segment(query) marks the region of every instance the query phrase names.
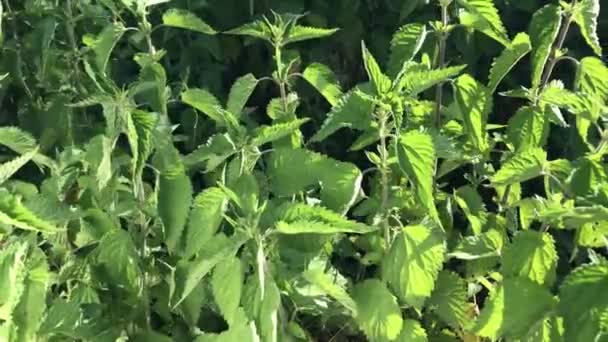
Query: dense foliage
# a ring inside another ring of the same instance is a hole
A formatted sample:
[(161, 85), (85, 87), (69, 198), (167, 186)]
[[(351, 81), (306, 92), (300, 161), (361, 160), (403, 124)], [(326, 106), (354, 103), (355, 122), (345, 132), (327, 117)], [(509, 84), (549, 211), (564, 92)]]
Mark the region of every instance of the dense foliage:
[(0, 341), (195, 341), (199, 342), (374, 341), (608, 341), (608, 68), (601, 58), (608, 28), (598, 0), (407, 0), (0, 0)]

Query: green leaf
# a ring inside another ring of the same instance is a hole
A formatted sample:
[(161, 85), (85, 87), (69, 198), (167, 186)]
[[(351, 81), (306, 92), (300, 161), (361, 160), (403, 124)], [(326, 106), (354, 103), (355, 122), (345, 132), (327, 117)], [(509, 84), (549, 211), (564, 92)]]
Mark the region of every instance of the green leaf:
[(101, 240), (97, 249), (97, 262), (103, 266), (112, 282), (107, 285), (121, 287), (132, 293), (139, 293), (142, 283), (142, 272), (140, 266), (140, 261), (137, 249), (129, 233), (123, 230), (117, 229), (106, 234)]
[(560, 302), (558, 308), (559, 314), (563, 316), (565, 333), (564, 340), (573, 342), (594, 341), (605, 335), (605, 318), (608, 311), (608, 298), (605, 294), (608, 290), (608, 266), (605, 262), (599, 264), (582, 266), (576, 269), (568, 275), (562, 284), (559, 291)]
[(547, 233), (543, 233), (530, 230), (520, 232), (515, 237), (511, 245), (506, 248), (502, 262), (502, 275), (506, 277), (515, 276), (519, 276), (528, 278), (542, 285), (550, 286), (554, 282), (558, 257), (552, 236)]
[(395, 298), (386, 287), (383, 283), (376, 279), (368, 279), (356, 285), (353, 291), (353, 297), (356, 303), (358, 315), (356, 316), (356, 320), (359, 326), (370, 340), (380, 342), (395, 340), (401, 332), (403, 325), (403, 320), (400, 309)]
[(372, 114), (374, 103), (363, 97), (356, 91), (350, 91), (341, 98), (328, 114), (323, 124), (319, 130), (310, 140), (312, 142), (318, 142), (325, 139), (340, 129), (346, 127), (353, 129), (364, 130), (371, 126)]
[(510, 41), (497, 9), (494, 5), (493, 0), (460, 0), (459, 3), (461, 3), (466, 10), (460, 13), (460, 23), (479, 31), (505, 46), (509, 46)]
[(542, 148), (532, 148), (518, 153), (505, 162), (492, 178), (492, 182), (494, 186), (503, 186), (523, 182), (539, 176), (543, 174), (545, 167), (547, 154)]
[(7, 321), (11, 320), (12, 315), (15, 308), (18, 304), (24, 290), (24, 284), (27, 274), (27, 270), (25, 260), (29, 250), (28, 244), (24, 241), (17, 241), (13, 243), (7, 243), (0, 251), (0, 285), (3, 290), (0, 293), (0, 319)]
[(470, 319), (470, 305), (467, 301), (468, 296), (467, 291), (467, 282), (454, 273), (449, 271), (445, 271), (440, 272), (437, 278), (436, 284), (431, 296), (427, 302), (427, 306), (433, 307), (438, 316), (445, 322), (454, 328), (458, 328), (467, 326)]
[(181, 95), (181, 98), (183, 102), (191, 106), (201, 112), (205, 114), (214, 121), (220, 125), (227, 126), (227, 124), (221, 111), (222, 107), (218, 99), (212, 94), (206, 90), (196, 88), (186, 89)]
[(489, 148), (486, 126), (488, 115), (491, 110), (493, 104), (491, 94), (488, 89), (469, 75), (466, 74), (459, 77), (455, 83), (455, 95), (458, 106), (464, 122), (464, 126), (470, 140), (478, 152), (485, 154)]
[(258, 147), (270, 142), (273, 142), (282, 138), (290, 135), (297, 130), (303, 124), (310, 120), (306, 118), (304, 119), (300, 119), (289, 122), (281, 123), (270, 126), (263, 126), (258, 128), (253, 132), (253, 136), (251, 140), (251, 144)]
[(595, 54), (601, 57), (602, 55), (602, 50), (597, 32), (598, 26), (598, 18), (600, 14), (600, 0), (582, 0), (574, 4), (572, 20), (579, 25), (581, 33), (587, 43), (592, 49)]
[(38, 152), (38, 147), (32, 150), (7, 162), (0, 164), (0, 185), (9, 180), (13, 175), (33, 158)]
[(226, 108), (228, 112), (233, 114), (239, 118), (245, 106), (251, 95), (255, 89), (259, 81), (253, 74), (248, 74), (243, 76), (236, 80), (231, 89), (229, 94)]
[(205, 190), (197, 195), (194, 200), (189, 215), (185, 235), (184, 233), (185, 243), (185, 248), (182, 256), (187, 260), (199, 252), (200, 248), (206, 244), (218, 230), (221, 224), (228, 200), (226, 194), (220, 188), (212, 187)]
[(237, 310), (239, 307), (244, 278), (242, 265), (240, 260), (235, 257), (231, 257), (224, 260), (217, 265), (214, 270), (211, 282), (212, 291), (215, 301), (227, 323), (231, 326), (236, 323)]
[(187, 10), (174, 8), (170, 9), (164, 13), (162, 19), (165, 26), (180, 28), (194, 31), (206, 34), (213, 35), (217, 33), (214, 29), (198, 17), (193, 13)]
[(17, 127), (5, 126), (0, 128), (0, 145), (3, 145), (20, 154), (24, 154), (30, 151), (35, 149), (37, 145), (36, 140), (30, 133), (23, 130)]
[(348, 220), (333, 211), (320, 207), (312, 207), (304, 204), (296, 203), (290, 203), (283, 206), (278, 209), (278, 216), (279, 220), (276, 225), (277, 232), (290, 235), (299, 234), (331, 234), (344, 233), (365, 234), (376, 230), (376, 228), (357, 222)]
[(268, 173), (272, 192), (278, 196), (291, 196), (312, 186), (321, 186), (320, 197), (325, 206), (333, 210), (344, 212), (353, 205), (359, 193), (362, 175), (360, 170), (353, 164), (341, 162), (319, 154), (303, 149), (295, 149), (281, 148), (276, 150), (270, 155)]
[(526, 107), (520, 107), (515, 114), (509, 121), (506, 132), (508, 142), (512, 143), (515, 148), (515, 151), (522, 151), (531, 148), (544, 146), (549, 132), (549, 123), (547, 120), (547, 116), (543, 110), (538, 107)]
[(135, 110), (128, 116), (127, 121), (128, 131), (127, 135), (133, 156), (133, 175), (134, 179), (139, 179), (141, 176), (147, 160), (151, 154), (154, 147), (153, 144), (153, 133), (158, 121), (158, 116), (144, 111)]
[(328, 66), (320, 63), (312, 63), (306, 68), (302, 74), (302, 77), (307, 81), (333, 106), (337, 105), (339, 100), (343, 95), (341, 87), (336, 76)]
[(433, 191), (433, 177), (435, 165), (435, 152), (432, 137), (427, 133), (416, 131), (410, 131), (401, 135), (397, 147), (397, 153), (399, 164), (401, 168), (409, 179), (415, 192), (415, 195), (420, 204), (425, 207), (432, 218), (437, 219), (438, 215), (434, 202)]
[(20, 198), (11, 194), (4, 189), (0, 189), (0, 223), (7, 225), (11, 225), (21, 229), (41, 232), (47, 234), (54, 234), (64, 230), (44, 220), (39, 217), (22, 203)]
[(531, 56), (532, 72), (532, 87), (536, 88), (540, 87), (542, 75), (552, 49), (553, 44), (558, 34), (559, 28), (561, 27), (562, 19), (560, 8), (556, 5), (545, 5), (533, 15), (528, 31), (533, 48)]
[(397, 86), (397, 91), (404, 91), (410, 95), (413, 96), (418, 94), (461, 73), (466, 68), (466, 64), (465, 65), (457, 66), (435, 69), (430, 70), (417, 68), (411, 71), (407, 70)]
[(237, 152), (237, 148), (229, 134), (215, 134), (208, 140), (206, 144), (200, 146), (193, 152), (183, 158), (183, 162), (186, 168), (190, 170), (194, 169), (203, 168), (205, 172), (210, 172), (216, 169), (220, 165)]
[(382, 276), (402, 301), (420, 310), (425, 301), (431, 294), (435, 285), (435, 280), (443, 264), (446, 248), (443, 233), (436, 228), (430, 228), (423, 225), (406, 226), (394, 240), (382, 265)]
[(405, 319), (403, 322), (403, 327), (401, 333), (395, 341), (398, 342), (427, 342), (428, 338), (426, 332), (419, 322), (415, 320), (409, 319)]
[(386, 93), (390, 90), (391, 86), (391, 81), (382, 71), (378, 63), (374, 57), (369, 51), (366, 46), (364, 41), (362, 41), (361, 45), (363, 60), (366, 72), (369, 79), (377, 95), (381, 95)]
[(587, 94), (574, 92), (564, 89), (562, 82), (551, 82), (544, 90), (540, 96), (540, 100), (545, 103), (554, 105), (567, 110), (573, 114), (591, 121), (596, 121), (599, 117), (602, 109), (600, 103), (595, 99)]
[(124, 25), (119, 22), (106, 26), (98, 36), (85, 43), (91, 47), (95, 56), (95, 64), (100, 72), (105, 75), (110, 56), (116, 45), (126, 31)]
[(421, 48), (425, 40), (427, 33), (425, 24), (413, 23), (402, 26), (398, 30), (393, 36), (391, 42), (391, 51), (388, 66), (388, 74), (394, 78), (399, 74), (405, 63), (411, 61)]
[(599, 58), (591, 57), (586, 57), (580, 60), (579, 69), (575, 83), (575, 88), (586, 94), (590, 94), (601, 101), (599, 102), (606, 103), (608, 100), (608, 83), (604, 80), (608, 79), (608, 68)]
[(532, 48), (530, 38), (526, 33), (518, 33), (513, 40), (493, 62), (491, 68), (487, 87), (490, 91), (490, 93), (494, 93), (502, 80), (523, 57), (530, 52)]
[(283, 46), (291, 43), (320, 38), (326, 37), (334, 34), (339, 29), (331, 29), (311, 27), (304, 26), (298, 25), (294, 25), (289, 31), (284, 41), (283, 42)]
[(260, 20), (248, 23), (236, 28), (225, 32), (227, 34), (238, 35), (242, 35), (249, 36), (265, 40), (271, 43), (273, 34), (269, 26), (264, 22)]
[(492, 229), (480, 234), (465, 237), (456, 247), (452, 252), (447, 255), (462, 260), (475, 260), (495, 257), (500, 255), (504, 242), (505, 237), (503, 233), (496, 229)]
[(502, 337), (513, 338), (518, 338), (526, 335), (533, 326), (544, 319), (547, 314), (551, 311), (554, 305), (554, 300), (550, 292), (542, 286), (524, 278), (507, 278), (492, 292), (486, 301), (479, 317), (473, 328), (473, 330), (477, 335), (495, 340)]
[(321, 269), (308, 269), (303, 275), (305, 279), (319, 288), (327, 295), (333, 298), (350, 311), (353, 316), (357, 317), (357, 305), (344, 288), (335, 282), (332, 276), (325, 274)]
[(192, 200), (192, 184), (182, 165), (176, 165), (161, 173), (160, 178), (158, 192), (158, 213), (163, 223), (165, 235), (165, 242), (170, 252), (176, 252), (186, 224)]

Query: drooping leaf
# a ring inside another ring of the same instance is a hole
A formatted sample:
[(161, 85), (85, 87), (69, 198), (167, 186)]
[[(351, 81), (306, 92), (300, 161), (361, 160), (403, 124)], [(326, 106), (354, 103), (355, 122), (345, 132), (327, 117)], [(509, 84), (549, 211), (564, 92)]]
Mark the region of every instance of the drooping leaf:
[(417, 23), (413, 23), (411, 24), (407, 24), (398, 29), (396, 33), (393, 36), (391, 42), (391, 52), (388, 65), (388, 75), (394, 78), (397, 76), (405, 63), (410, 61), (417, 54), (425, 40), (427, 32), (426, 31), (426, 25)]
[(503, 186), (523, 182), (539, 176), (544, 172), (547, 155), (543, 149), (539, 148), (532, 148), (518, 153), (505, 162), (492, 178), (492, 182), (494, 186)]
[(181, 95), (182, 101), (205, 114), (215, 122), (221, 125), (227, 125), (221, 112), (222, 107), (218, 99), (212, 94), (206, 90), (202, 89), (193, 88), (185, 90)]
[(218, 264), (214, 270), (211, 282), (212, 289), (215, 301), (219, 308), (224, 318), (231, 327), (234, 323), (237, 316), (237, 310), (239, 307), (244, 277), (241, 261), (235, 257), (229, 257)]
[(527, 230), (519, 233), (514, 239), (511, 245), (506, 248), (503, 258), (502, 265), (502, 275), (506, 277), (515, 276), (519, 276), (528, 278), (542, 285), (551, 285), (555, 278), (555, 274), (558, 258), (553, 239), (550, 234)]
[(16, 243), (6, 244), (0, 252), (0, 285), (4, 291), (0, 291), (0, 319), (6, 321), (10, 320), (14, 310), (18, 304), (24, 290), (24, 284), (27, 274), (26, 262), (25, 262), (29, 249), (27, 242), (14, 242)]
[(493, 0), (459, 0), (466, 10), (460, 13), (460, 22), (464, 25), (475, 29), (490, 37), (505, 46), (509, 46), (510, 41), (497, 9), (494, 4)]
[(604, 263), (592, 265), (585, 265), (576, 269), (566, 277), (560, 288), (559, 294), (560, 302), (558, 308), (559, 312), (564, 318), (565, 341), (581, 342), (597, 340), (600, 334), (605, 335), (605, 317), (608, 312), (608, 298), (604, 295), (608, 289), (608, 266)]
[(535, 88), (539, 87), (545, 66), (550, 56), (551, 50), (558, 33), (562, 20), (560, 9), (557, 5), (550, 4), (545, 6), (540, 9), (533, 15), (528, 31), (533, 49), (531, 54), (532, 66), (532, 87)]
[(438, 214), (435, 206), (433, 192), (433, 178), (435, 163), (435, 152), (432, 137), (427, 133), (416, 131), (411, 131), (401, 135), (397, 147), (397, 153), (399, 164), (401, 168), (409, 179), (415, 191), (415, 195), (418, 201), (427, 209), (430, 216), (436, 219)]
[(524, 278), (506, 278), (490, 295), (486, 301), (479, 317), (472, 330), (478, 335), (489, 338), (493, 340), (504, 337), (511, 338), (519, 338), (525, 336), (528, 332), (536, 323), (541, 322), (552, 309), (554, 305), (554, 300), (550, 292), (540, 285)]
[(110, 56), (116, 45), (127, 29), (119, 22), (106, 26), (98, 36), (90, 40), (87, 45), (91, 47), (95, 55), (95, 64), (98, 70), (105, 75)]
[(551, 82), (544, 90), (539, 99), (544, 103), (550, 104), (567, 110), (573, 114), (593, 122), (599, 118), (601, 110), (602, 110), (601, 105), (596, 99), (586, 94), (578, 92), (573, 92), (563, 88), (563, 84), (560, 82)]
[(248, 74), (243, 76), (236, 80), (231, 89), (229, 94), (227, 103), (226, 107), (227, 111), (233, 114), (239, 118), (246, 104), (258, 83), (260, 81), (252, 74)]
[(24, 205), (19, 197), (11, 194), (4, 189), (0, 189), (0, 223), (14, 226), (20, 229), (38, 231), (47, 234), (54, 234), (63, 230), (49, 222), (48, 222), (37, 216), (34, 212)]
[(142, 274), (139, 257), (137, 250), (130, 234), (122, 229), (116, 229), (104, 235), (97, 248), (97, 262), (103, 266), (112, 281), (109, 285), (121, 287), (132, 293), (139, 293), (142, 283)]
[(0, 185), (1, 185), (8, 180), (20, 169), (32, 159), (38, 152), (38, 147), (32, 150), (7, 162), (0, 164)]
[(467, 326), (470, 318), (470, 305), (467, 301), (467, 283), (456, 274), (449, 271), (442, 271), (437, 278), (436, 284), (431, 296), (428, 301), (427, 305), (434, 308), (438, 316), (445, 322), (456, 328)]
[(456, 66), (436, 69), (427, 70), (423, 69), (419, 70), (406, 71), (397, 88), (397, 90), (405, 92), (413, 96), (418, 94), (461, 73), (466, 68), (465, 64), (460, 66)]
[(298, 129), (302, 125), (310, 120), (306, 118), (304, 119), (300, 119), (289, 122), (281, 123), (270, 126), (263, 126), (256, 129), (253, 133), (251, 144), (255, 146), (261, 146), (267, 143), (276, 141), (284, 137), (288, 136)]
[(483, 154), (487, 151), (489, 147), (486, 128), (488, 115), (492, 108), (493, 103), (491, 95), (488, 89), (470, 76), (465, 74), (459, 77), (455, 83), (456, 101), (463, 119), (465, 130), (468, 135), (470, 140), (477, 151)]
[(502, 80), (523, 57), (530, 52), (532, 48), (530, 38), (526, 33), (520, 33), (515, 36), (512, 42), (508, 45), (498, 57), (494, 59), (490, 72), (488, 87), (490, 93), (494, 93)]
[(586, 94), (590, 94), (599, 99), (599, 101), (604, 103), (608, 101), (608, 85), (605, 81), (608, 77), (608, 67), (600, 59), (593, 57), (586, 57), (580, 60), (579, 68), (575, 84), (575, 88)]
[(366, 72), (369, 80), (375, 90), (376, 94), (379, 95), (387, 93), (391, 87), (391, 81), (382, 71), (378, 63), (374, 57), (367, 48), (364, 42), (362, 40), (361, 47), (363, 56), (363, 60)]
[(289, 31), (283, 43), (285, 45), (292, 43), (297, 42), (313, 39), (323, 38), (331, 35), (338, 31), (338, 29), (331, 29), (294, 25)]
[(341, 87), (336, 76), (328, 66), (320, 63), (313, 63), (306, 68), (302, 74), (302, 77), (312, 85), (332, 106), (337, 105), (339, 100), (343, 95)]
[(146, 162), (152, 152), (153, 146), (153, 131), (156, 126), (159, 118), (154, 114), (138, 110), (134, 110), (129, 116), (127, 121), (128, 127), (128, 134), (127, 134), (133, 155), (133, 175), (135, 179), (141, 177)]
[(295, 203), (291, 204), (287, 204), (278, 209), (278, 216), (279, 220), (276, 225), (277, 232), (290, 235), (297, 234), (325, 234), (348, 233), (363, 234), (376, 230), (376, 228), (357, 222), (348, 220), (333, 211), (320, 207), (311, 207), (304, 204)]
[(172, 8), (164, 13), (162, 19), (165, 26), (175, 27), (194, 31), (206, 34), (213, 35), (217, 33), (214, 29), (198, 17), (193, 13), (187, 10), (181, 9)]
[(400, 309), (395, 298), (386, 287), (383, 283), (376, 279), (368, 279), (356, 285), (353, 291), (353, 297), (357, 306), (357, 313), (356, 320), (359, 326), (370, 340), (379, 342), (392, 341), (396, 339), (401, 332), (403, 325), (403, 320)]
[(598, 26), (598, 19), (600, 12), (600, 0), (582, 0), (574, 5), (572, 20), (579, 25), (581, 33), (587, 43), (592, 49), (595, 54), (602, 57), (602, 50), (597, 32)]
[(165, 235), (165, 242), (172, 253), (176, 251), (183, 233), (187, 220), (192, 200), (192, 185), (190, 179), (186, 173), (183, 165), (179, 164), (171, 167), (161, 172), (158, 193), (158, 213), (163, 223)]
[(194, 200), (190, 211), (184, 236), (185, 240), (185, 248), (183, 253), (183, 257), (188, 259), (195, 255), (212, 237), (217, 231), (222, 221), (227, 202), (227, 196), (220, 188), (212, 187), (205, 190), (197, 195)]
[(322, 270), (316, 269), (308, 269), (303, 275), (306, 280), (320, 288), (324, 293), (333, 298), (350, 311), (352, 315), (356, 317), (357, 313), (357, 305), (344, 288), (337, 284), (331, 276), (322, 272)]
[(271, 30), (268, 26), (264, 21), (258, 20), (227, 31), (224, 33), (235, 35), (242, 35), (249, 36), (265, 40), (269, 42), (272, 40), (273, 35)]
[(426, 332), (419, 322), (415, 320), (411, 319), (405, 319), (403, 322), (403, 327), (401, 333), (395, 341), (400, 342), (427, 342), (428, 338)]
[(193, 152), (183, 158), (183, 162), (186, 168), (190, 170), (195, 169), (202, 169), (206, 172), (210, 172), (214, 170), (234, 154), (237, 152), (237, 147), (229, 134), (218, 133), (209, 138), (209, 140), (204, 144), (200, 146)]
[(443, 264), (445, 252), (445, 243), (443, 234), (436, 228), (430, 228), (422, 225), (404, 227), (391, 246), (389, 252), (382, 265), (382, 276), (403, 302), (416, 308), (421, 309), (425, 301), (431, 294), (435, 285), (435, 280)]

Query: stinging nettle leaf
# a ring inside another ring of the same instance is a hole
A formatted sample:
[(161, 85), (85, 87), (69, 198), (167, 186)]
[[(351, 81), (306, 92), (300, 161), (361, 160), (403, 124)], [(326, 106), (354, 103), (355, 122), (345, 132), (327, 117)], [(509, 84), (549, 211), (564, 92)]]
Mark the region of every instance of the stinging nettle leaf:
[(308, 269), (303, 275), (306, 280), (320, 288), (324, 293), (333, 298), (350, 311), (352, 315), (356, 317), (357, 313), (357, 306), (355, 302), (346, 291), (343, 287), (335, 283), (334, 279), (329, 275), (324, 273), (318, 269)]
[(461, 327), (465, 327), (468, 323), (470, 319), (470, 305), (467, 301), (467, 283), (455, 273), (444, 270), (437, 276), (436, 284), (431, 296), (427, 302), (427, 305), (434, 308), (438, 316), (447, 323), (456, 328)]
[(419, 70), (405, 70), (405, 74), (399, 81), (396, 87), (396, 90), (403, 91), (412, 96), (416, 95), (424, 91), (461, 73), (466, 68), (465, 64), (460, 66), (456, 66), (429, 70), (425, 69)]
[(491, 181), (494, 186), (503, 186), (523, 182), (538, 177), (544, 173), (547, 155), (546, 151), (540, 148), (532, 148), (518, 153), (505, 162), (492, 178)]
[(250, 23), (245, 24), (241, 26), (225, 32), (227, 34), (238, 35), (242, 35), (249, 36), (262, 39), (271, 42), (273, 36), (272, 32), (266, 23), (262, 21), (258, 20)]
[(0, 164), (0, 185), (1, 185), (8, 180), (20, 169), (31, 160), (38, 152), (38, 148), (33, 149), (33, 150), (15, 158), (7, 162)]
[(258, 83), (260, 81), (252, 74), (248, 74), (243, 76), (236, 80), (231, 89), (229, 95), (226, 107), (226, 110), (231, 113), (238, 117), (240, 117), (243, 110), (246, 104)]
[(160, 177), (158, 193), (158, 213), (163, 223), (165, 234), (165, 242), (170, 252), (176, 252), (186, 224), (192, 200), (192, 184), (182, 165), (176, 165), (161, 173)]
[(464, 25), (475, 29), (490, 37), (505, 46), (509, 46), (510, 41), (497, 9), (496, 8), (493, 0), (459, 0), (459, 2), (467, 11), (460, 12), (460, 22)]
[(386, 93), (390, 90), (391, 86), (391, 81), (382, 71), (378, 63), (374, 57), (367, 48), (364, 41), (362, 41), (361, 44), (362, 53), (364, 65), (369, 79), (376, 92), (376, 95), (381, 95)]
[(368, 279), (356, 285), (352, 294), (357, 306), (357, 313), (356, 320), (367, 337), (372, 341), (391, 341), (396, 339), (401, 332), (403, 325), (403, 320), (400, 309), (395, 298), (381, 281), (374, 279)]
[(205, 114), (214, 121), (220, 125), (228, 126), (221, 112), (222, 106), (218, 99), (208, 91), (203, 89), (192, 88), (185, 91), (181, 94), (182, 101)]
[(549, 132), (549, 123), (546, 113), (539, 107), (529, 107), (521, 107), (509, 121), (507, 128), (506, 134), (509, 142), (513, 144), (516, 152), (526, 150), (530, 148), (544, 146)]
[(463, 119), (465, 129), (468, 134), (469, 138), (479, 153), (485, 154), (489, 147), (486, 127), (488, 115), (492, 109), (493, 102), (489, 90), (469, 75), (466, 74), (459, 77), (454, 84), (456, 101)]
[(287, 34), (287, 36), (283, 42), (283, 46), (291, 43), (303, 41), (312, 39), (316, 39), (326, 37), (332, 35), (340, 29), (331, 29), (311, 27), (296, 25), (291, 28)]
[(126, 29), (122, 23), (114, 23), (105, 27), (99, 35), (87, 44), (92, 48), (95, 55), (95, 62), (98, 69), (102, 74), (106, 73), (107, 66), (110, 56), (116, 45), (126, 31)]
[(185, 249), (183, 253), (183, 258), (188, 259), (195, 255), (212, 237), (216, 233), (220, 226), (223, 219), (223, 215), (227, 205), (228, 199), (224, 191), (216, 186), (205, 190), (197, 195), (194, 200), (188, 217), (188, 221), (184, 235), (185, 243)]
[(41, 232), (47, 234), (54, 234), (62, 231), (63, 230), (51, 223), (46, 221), (42, 218), (38, 217), (35, 213), (22, 203), (21, 199), (5, 190), (0, 188), (0, 223), (14, 226), (21, 229)]
[(270, 142), (273, 142), (287, 136), (291, 134), (295, 131), (303, 124), (310, 120), (306, 118), (304, 119), (300, 119), (289, 122), (281, 123), (270, 126), (263, 126), (258, 128), (253, 132), (253, 136), (251, 140), (251, 144), (258, 147)]
[(217, 265), (213, 272), (211, 283), (212, 290), (215, 301), (219, 308), (224, 318), (230, 326), (236, 323), (237, 311), (239, 307), (244, 278), (242, 265), (240, 260), (235, 257), (231, 257), (224, 260)]
[(393, 78), (397, 76), (405, 63), (411, 61), (416, 54), (418, 53), (424, 42), (427, 34), (426, 25), (417, 23), (403, 25), (393, 36), (391, 42), (391, 52), (388, 65), (388, 74)]
[(557, 36), (562, 22), (562, 18), (560, 8), (555, 5), (546, 5), (533, 14), (528, 31), (533, 49), (531, 54), (532, 74), (532, 88), (537, 88), (540, 86), (543, 73), (551, 52), (553, 44)]
[(280, 208), (278, 216), (279, 220), (276, 225), (278, 233), (290, 235), (301, 234), (331, 234), (344, 233), (365, 234), (376, 230), (376, 228), (368, 225), (353, 221), (347, 220), (340, 215), (330, 210), (320, 207), (312, 207), (304, 204), (294, 203), (289, 203)]
[(523, 57), (530, 52), (532, 48), (529, 36), (525, 33), (518, 33), (513, 40), (493, 62), (490, 71), (488, 86), (490, 93), (494, 93), (502, 80)]
[(580, 28), (581, 33), (587, 43), (592, 49), (597, 56), (602, 56), (602, 50), (597, 32), (598, 26), (598, 18), (600, 14), (600, 0), (582, 0), (574, 5), (572, 18), (575, 23), (577, 23)]
[(405, 319), (403, 322), (403, 327), (401, 333), (395, 341), (398, 342), (427, 342), (428, 338), (425, 330), (418, 321), (411, 319)]
[(302, 77), (307, 81), (333, 106), (335, 106), (343, 95), (341, 87), (336, 76), (328, 66), (320, 63), (313, 63), (306, 68), (302, 74)]
[(117, 286), (122, 287), (132, 293), (139, 293), (141, 286), (142, 276), (139, 257), (137, 250), (130, 234), (126, 231), (120, 229), (116, 229), (106, 234), (100, 242), (97, 248), (97, 262), (103, 265), (111, 279)]
[(557, 263), (558, 258), (553, 239), (548, 233), (544, 233), (529, 230), (518, 233), (511, 245), (507, 247), (503, 255), (502, 270), (502, 275), (506, 277), (515, 276), (526, 277), (539, 284), (550, 286), (554, 280)]
[(600, 101), (604, 103), (608, 101), (608, 82), (605, 81), (608, 79), (608, 67), (603, 63), (601, 59), (593, 57), (586, 57), (580, 60), (579, 69), (575, 83), (575, 89), (577, 89), (584, 93), (592, 95)]
[(162, 17), (163, 23), (166, 26), (174, 27), (179, 28), (186, 29), (206, 34), (213, 35), (217, 33), (214, 29), (198, 17), (193, 13), (187, 10), (174, 8), (165, 12)]

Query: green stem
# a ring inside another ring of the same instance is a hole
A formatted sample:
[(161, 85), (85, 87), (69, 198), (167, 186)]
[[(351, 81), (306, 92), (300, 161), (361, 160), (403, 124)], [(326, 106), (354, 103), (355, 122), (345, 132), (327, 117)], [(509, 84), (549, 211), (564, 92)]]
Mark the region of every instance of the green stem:
[[(442, 2), (441, 5), (442, 28), (444, 31), (440, 32), (439, 41), (439, 45), (438, 62), (437, 64), (438, 68), (443, 68), (445, 65), (446, 53), (446, 48), (448, 36), (447, 28), (449, 24), (448, 4)], [(436, 86), (436, 91), (435, 100), (436, 104), (435, 111), (435, 119), (434, 121), (436, 129), (441, 127), (441, 110), (443, 98), (443, 81)]]
[(386, 139), (387, 135), (386, 130), (388, 114), (384, 110), (380, 110), (378, 114), (380, 142), (379, 150), (381, 162), (379, 169), (381, 177), (381, 196), (380, 211), (384, 233), (387, 247), (390, 246), (390, 238), (391, 240), (390, 228), (388, 220), (388, 209), (389, 183), (389, 177), (388, 154)]
[[(547, 85), (556, 65), (559, 60), (557, 54), (562, 48), (568, 33), (570, 27), (572, 22), (572, 15), (573, 14), (569, 13), (565, 16), (565, 20), (559, 31), (557, 40), (552, 49), (550, 53), (549, 61), (544, 71), (542, 78), (541, 84), (539, 89), (542, 91)], [(576, 5), (576, 1), (574, 1), (573, 6)]]

